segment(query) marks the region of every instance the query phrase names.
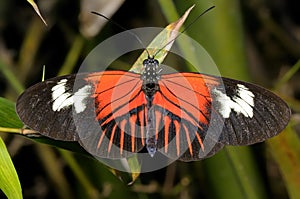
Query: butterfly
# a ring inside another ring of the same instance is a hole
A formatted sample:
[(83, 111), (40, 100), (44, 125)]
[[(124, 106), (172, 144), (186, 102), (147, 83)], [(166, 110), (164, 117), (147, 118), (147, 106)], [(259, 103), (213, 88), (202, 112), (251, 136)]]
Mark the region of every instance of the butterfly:
[(159, 63), (154, 57), (148, 56), (143, 63), (143, 70), (141, 74), (119, 70), (114, 70), (99, 72), (74, 74), (52, 78), (36, 84), (24, 91), (17, 100), (16, 107), (17, 113), (24, 124), (43, 135), (56, 140), (71, 141), (77, 141), (90, 153), (98, 157), (116, 159), (128, 157), (146, 148), (148, 153), (152, 157), (159, 152), (170, 158), (185, 161), (194, 161), (212, 156), (226, 145), (248, 145), (263, 141), (280, 133), (286, 126), (289, 121), (291, 112), (287, 104), (275, 94), (259, 86), (241, 81), (232, 79), (205, 74), (189, 72), (180, 72), (163, 74)]

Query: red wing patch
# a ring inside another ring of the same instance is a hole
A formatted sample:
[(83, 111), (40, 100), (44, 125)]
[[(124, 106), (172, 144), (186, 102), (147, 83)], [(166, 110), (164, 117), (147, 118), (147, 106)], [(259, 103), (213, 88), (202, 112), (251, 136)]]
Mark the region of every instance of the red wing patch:
[(94, 92), (91, 96), (94, 101), (95, 106), (96, 120), (101, 128), (99, 132), (94, 134), (95, 143), (94, 150), (95, 154), (101, 157), (116, 158), (127, 157), (131, 153), (139, 152), (145, 143), (145, 131), (144, 129), (147, 124), (146, 115), (146, 99), (142, 89), (142, 81), (139, 74), (122, 71), (105, 71), (105, 72), (89, 74), (86, 78), (87, 82), (93, 85), (94, 89)]

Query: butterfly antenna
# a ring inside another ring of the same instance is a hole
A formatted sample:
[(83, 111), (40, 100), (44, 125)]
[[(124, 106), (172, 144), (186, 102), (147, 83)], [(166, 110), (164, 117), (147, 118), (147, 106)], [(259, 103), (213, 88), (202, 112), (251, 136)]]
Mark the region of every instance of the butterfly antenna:
[[(128, 29), (127, 29), (121, 25), (114, 21), (102, 14), (92, 11), (91, 13), (95, 14), (102, 17), (111, 23), (112, 23), (118, 27), (125, 31), (128, 31)], [(134, 36), (139, 43), (140, 43), (143, 48), (147, 52), (148, 56), (149, 59), (150, 55), (150, 54), (146, 47), (144, 45), (140, 38), (134, 33), (133, 32), (129, 30), (129, 33)]]
[(212, 6), (210, 7), (204, 11), (194, 19), (193, 20), (193, 21), (186, 26), (176, 37), (168, 42), (161, 48), (157, 51), (153, 57), (154, 57), (167, 46), (175, 40), (183, 33), (188, 29), (202, 16), (214, 8), (216, 7), (214, 6)]

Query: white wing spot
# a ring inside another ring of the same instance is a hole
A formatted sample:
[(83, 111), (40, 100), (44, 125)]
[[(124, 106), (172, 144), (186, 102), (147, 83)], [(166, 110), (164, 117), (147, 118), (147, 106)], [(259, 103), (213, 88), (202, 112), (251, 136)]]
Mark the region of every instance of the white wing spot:
[(86, 98), (90, 97), (91, 93), (91, 87), (92, 89), (91, 85), (85, 85), (85, 86), (79, 89), (78, 90), (74, 95), (75, 96), (74, 105), (75, 111), (76, 113), (80, 113), (84, 111), (86, 108)]
[(253, 107), (254, 105), (254, 97), (255, 97), (253, 93), (251, 91), (250, 92), (248, 88), (241, 84), (236, 85), (238, 86), (238, 93), (241, 99), (243, 99), (248, 104)]
[(62, 79), (51, 89), (52, 93), (52, 101), (53, 99), (52, 110), (55, 111), (60, 111), (60, 110), (65, 108), (73, 104), (73, 98), (71, 95), (71, 93), (66, 93), (66, 87), (67, 79)]
[(65, 92), (65, 84), (67, 83), (67, 79), (64, 79), (60, 80), (54, 87), (53, 86), (51, 90), (52, 92), (52, 99), (54, 100), (56, 99)]
[(213, 89), (213, 92), (216, 96), (216, 101), (219, 102), (220, 106), (218, 112), (225, 118), (229, 118), (231, 111), (232, 110), (236, 112), (238, 114), (242, 113), (245, 117), (249, 117), (252, 118), (253, 116), (254, 98), (255, 96), (248, 88), (241, 84), (237, 84), (236, 96), (231, 96), (231, 98), (217, 89)]
[[(73, 94), (71, 93), (66, 92), (67, 90), (66, 86), (67, 80), (68, 79), (62, 79), (51, 89), (52, 93), (52, 101), (53, 99), (52, 110), (55, 111), (59, 111), (70, 106), (74, 104), (75, 112), (79, 113), (83, 112), (86, 108), (86, 101), (85, 103), (86, 98), (90, 96), (91, 85), (86, 85)], [(74, 101), (74, 97), (75, 95), (75, 99)]]

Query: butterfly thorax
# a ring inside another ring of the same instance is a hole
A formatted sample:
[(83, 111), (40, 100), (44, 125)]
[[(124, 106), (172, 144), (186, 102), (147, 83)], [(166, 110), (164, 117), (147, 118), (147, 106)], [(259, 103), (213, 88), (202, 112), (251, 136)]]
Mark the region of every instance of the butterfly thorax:
[(144, 60), (143, 62), (144, 70), (141, 76), (142, 81), (143, 79), (143, 84), (142, 89), (147, 97), (150, 98), (152, 98), (155, 93), (155, 92), (159, 90), (158, 81), (160, 79), (159, 70), (159, 63), (156, 59), (149, 57), (149, 58)]

